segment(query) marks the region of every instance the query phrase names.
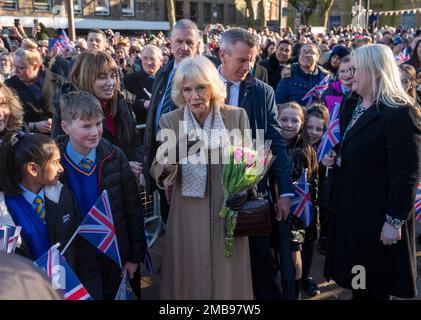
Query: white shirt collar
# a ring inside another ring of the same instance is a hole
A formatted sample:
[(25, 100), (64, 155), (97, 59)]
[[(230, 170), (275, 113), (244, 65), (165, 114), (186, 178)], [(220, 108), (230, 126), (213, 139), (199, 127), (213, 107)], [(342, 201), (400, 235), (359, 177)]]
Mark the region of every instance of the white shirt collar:
[(231, 82), (234, 84), (232, 85), (239, 86), (240, 86), (241, 82), (242, 81), (236, 81), (238, 82), (232, 81), (230, 81), (224, 78), (221, 72), (221, 64), (218, 68), (218, 73), (220, 78), (224, 83), (225, 84), (227, 82)]

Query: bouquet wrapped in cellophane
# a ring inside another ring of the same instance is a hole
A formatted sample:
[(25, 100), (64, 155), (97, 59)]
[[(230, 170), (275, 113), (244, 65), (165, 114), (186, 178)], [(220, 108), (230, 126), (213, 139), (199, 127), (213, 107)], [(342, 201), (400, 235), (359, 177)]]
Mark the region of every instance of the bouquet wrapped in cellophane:
[[(223, 171), (223, 183), (225, 200), (239, 192), (247, 190), (259, 183), (266, 174), (274, 159), (270, 147), (271, 141), (266, 141), (265, 145), (256, 150), (250, 148), (229, 146), (224, 150), (226, 156)], [(236, 225), (238, 212), (229, 209), (225, 204), (220, 211), (219, 215), (226, 219), (225, 256), (230, 257), (232, 254), (234, 232)]]

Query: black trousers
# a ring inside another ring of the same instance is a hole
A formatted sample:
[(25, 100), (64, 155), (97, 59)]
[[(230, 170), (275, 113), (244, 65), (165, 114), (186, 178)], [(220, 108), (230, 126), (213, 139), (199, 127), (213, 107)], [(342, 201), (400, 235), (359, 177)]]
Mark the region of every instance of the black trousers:
[(277, 300), (283, 298), (275, 280), (277, 272), (275, 265), (274, 257), (271, 251), (271, 241), (269, 236), (254, 236), (249, 238), (249, 242), (251, 266), (252, 280), (254, 295), (256, 300)]

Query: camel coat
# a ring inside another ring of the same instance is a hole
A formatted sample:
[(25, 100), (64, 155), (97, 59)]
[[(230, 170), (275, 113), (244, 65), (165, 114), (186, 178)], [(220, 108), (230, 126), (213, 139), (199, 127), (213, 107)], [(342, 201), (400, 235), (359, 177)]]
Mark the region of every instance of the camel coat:
[[(207, 185), (204, 199), (181, 196), (181, 168), (177, 165), (159, 165), (155, 157), (150, 170), (151, 176), (156, 180), (158, 187), (163, 188), (170, 180), (175, 181), (172, 196), (165, 240), (160, 293), (161, 299), (199, 299), (203, 300), (220, 299), (253, 299), (248, 237), (234, 238), (232, 257), (224, 257), (224, 239), (225, 235), (224, 220), (218, 215), (224, 200), (222, 181), (223, 164), (216, 164), (208, 165)], [(229, 106), (223, 106), (220, 110), (223, 121), (227, 130), (238, 128), (242, 130), (250, 127), (245, 110)], [(183, 120), (184, 107), (162, 116), (160, 123), (160, 129), (166, 128), (174, 130), (178, 141), (179, 135), (179, 121)], [(164, 173), (165, 166), (171, 172), (169, 176)]]

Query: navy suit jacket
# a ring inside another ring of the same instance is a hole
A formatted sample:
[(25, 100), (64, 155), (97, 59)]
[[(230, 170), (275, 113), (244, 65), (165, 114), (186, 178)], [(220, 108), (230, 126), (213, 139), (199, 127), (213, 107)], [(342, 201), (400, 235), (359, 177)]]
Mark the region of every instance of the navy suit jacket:
[[(253, 139), (256, 139), (256, 129), (264, 129), (264, 140), (271, 140), (271, 149), (273, 154), (276, 158), (272, 166), (272, 170), (277, 180), (279, 194), (294, 193), (291, 177), (291, 165), (287, 150), (286, 144), (281, 134), (281, 130), (278, 118), (278, 114), (275, 102), (275, 98), (273, 88), (261, 81), (256, 79), (249, 74), (240, 86), (239, 101), (239, 106), (245, 109), (250, 122), (250, 127), (253, 131)], [(266, 178), (259, 185), (259, 191), (267, 191), (268, 183)]]

